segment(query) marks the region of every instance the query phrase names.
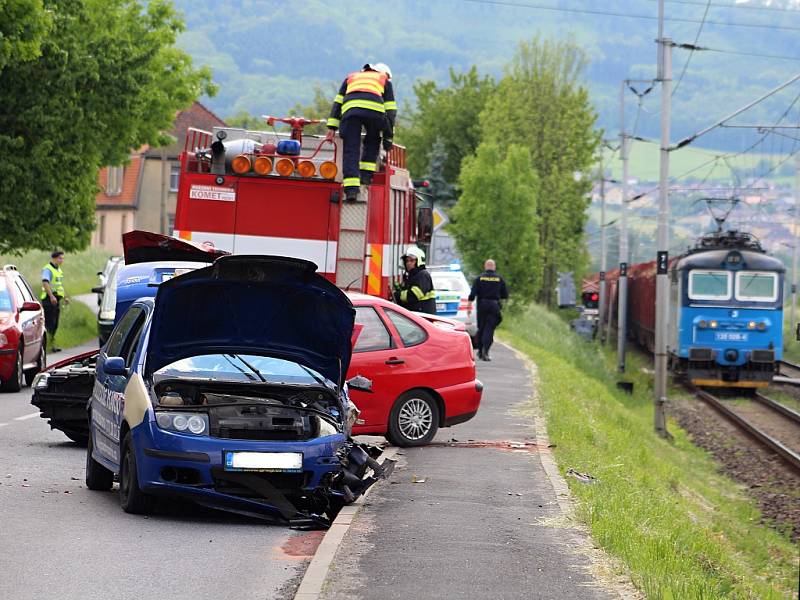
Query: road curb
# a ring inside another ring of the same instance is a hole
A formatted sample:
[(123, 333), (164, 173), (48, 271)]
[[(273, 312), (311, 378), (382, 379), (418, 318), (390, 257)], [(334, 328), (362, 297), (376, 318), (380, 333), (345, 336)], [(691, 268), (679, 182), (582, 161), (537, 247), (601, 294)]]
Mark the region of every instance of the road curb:
[[(323, 538), (306, 570), (298, 588), (293, 597), (294, 600), (318, 600), (332, 563), (340, 545), (356, 516), (363, 506), (370, 492), (382, 483), (378, 481), (366, 493), (353, 503), (342, 508)], [(390, 447), (383, 453), (382, 458), (393, 460), (399, 451), (398, 447)]]

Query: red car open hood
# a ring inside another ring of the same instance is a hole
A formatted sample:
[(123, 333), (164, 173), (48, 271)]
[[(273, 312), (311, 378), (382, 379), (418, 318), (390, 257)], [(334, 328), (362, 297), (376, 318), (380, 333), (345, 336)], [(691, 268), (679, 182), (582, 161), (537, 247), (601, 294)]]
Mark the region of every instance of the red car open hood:
[(138, 230), (123, 234), (124, 262), (128, 265), (146, 262), (163, 261), (189, 261), (213, 263), (217, 258), (231, 254), (226, 251), (161, 234)]

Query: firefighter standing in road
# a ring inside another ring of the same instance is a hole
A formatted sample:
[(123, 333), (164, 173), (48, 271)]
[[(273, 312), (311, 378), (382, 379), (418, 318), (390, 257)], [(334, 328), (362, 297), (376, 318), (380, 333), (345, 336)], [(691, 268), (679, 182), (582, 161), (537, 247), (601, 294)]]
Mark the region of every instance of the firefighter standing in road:
[(54, 251), (51, 255), (51, 261), (42, 268), (42, 290), (40, 297), (43, 308), (46, 329), (51, 346), (50, 352), (58, 352), (62, 349), (55, 346), (55, 336), (59, 322), (61, 302), (68, 304), (69, 300), (65, 298), (65, 293), (63, 281), (64, 276), (61, 267), (64, 260), (64, 251)]
[(402, 306), (412, 311), (423, 312), (431, 314), (436, 314), (435, 292), (430, 274), (424, 266), (425, 253), (417, 246), (409, 246), (406, 252), (402, 257), (406, 271), (403, 276), (403, 282), (395, 292), (395, 301)]
[(477, 316), (478, 320), (478, 355), (481, 360), (490, 361), (489, 351), (493, 341), (494, 331), (501, 321), (501, 305), (500, 301), (508, 298), (508, 291), (503, 278), (496, 273), (496, 265), (494, 260), (488, 258), (484, 265), (484, 272), (475, 279), (468, 300), (473, 301), (478, 298)]
[[(397, 109), (391, 81), (391, 71), (388, 66), (382, 63), (364, 65), (362, 70), (348, 75), (335, 98), (327, 125), (329, 129), (326, 139), (333, 140), (337, 128), (343, 140), (343, 184), (346, 200), (357, 200), (360, 184), (369, 184), (376, 169), (380, 143), (383, 134), (383, 148), (388, 151), (392, 146), (393, 131)], [(365, 132), (363, 153), (360, 153), (362, 128)]]

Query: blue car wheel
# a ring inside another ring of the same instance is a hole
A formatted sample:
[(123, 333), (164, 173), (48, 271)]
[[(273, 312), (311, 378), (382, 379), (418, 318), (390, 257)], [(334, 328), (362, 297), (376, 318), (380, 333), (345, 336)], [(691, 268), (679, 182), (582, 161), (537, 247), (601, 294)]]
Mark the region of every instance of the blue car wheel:
[(135, 453), (130, 432), (125, 435), (122, 451), (122, 459), (120, 467), (120, 478), (119, 493), (120, 505), (125, 512), (135, 514), (148, 514), (152, 512), (155, 499), (142, 491), (139, 487)]

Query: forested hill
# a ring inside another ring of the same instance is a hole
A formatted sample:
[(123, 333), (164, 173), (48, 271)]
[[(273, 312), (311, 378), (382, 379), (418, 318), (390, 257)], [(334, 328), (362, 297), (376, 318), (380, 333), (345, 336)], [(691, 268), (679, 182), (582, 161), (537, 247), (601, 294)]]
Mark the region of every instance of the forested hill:
[[(538, 35), (571, 38), (586, 49), (591, 62), (587, 79), (604, 128), (614, 132), (618, 123), (619, 82), (625, 77), (650, 78), (654, 76), (657, 1), (653, 0), (449, 0), (335, 1), (218, 0), (202, 3), (191, 0), (173, 0), (186, 17), (187, 28), (179, 43), (200, 64), (210, 65), (221, 91), (207, 103), (224, 117), (244, 109), (255, 114), (283, 112), (296, 103), (311, 101), (315, 84), (336, 85), (344, 75), (369, 60), (387, 62), (393, 69), (399, 98), (413, 100), (412, 83), (420, 77), (445, 82), (449, 68), (463, 70), (475, 63), (482, 72), (499, 75), (519, 41)], [(703, 51), (695, 53), (674, 97), (673, 131), (676, 137), (685, 135), (800, 71), (800, 61)], [(800, 10), (794, 10), (796, 0), (735, 2), (731, 0), (712, 0), (697, 45), (752, 54), (800, 57)], [(667, 0), (665, 33), (678, 42), (693, 43), (706, 10), (706, 0)], [(658, 131), (658, 97), (653, 94), (646, 98), (637, 133), (655, 136)], [(785, 96), (749, 115), (755, 121), (781, 111), (788, 104)], [(676, 81), (689, 52), (677, 48), (673, 56)], [(724, 26), (719, 23), (740, 23), (748, 26)], [(615, 14), (589, 14), (572, 10)], [(642, 15), (651, 19), (618, 15)], [(547, 10), (530, 6), (558, 8)]]

